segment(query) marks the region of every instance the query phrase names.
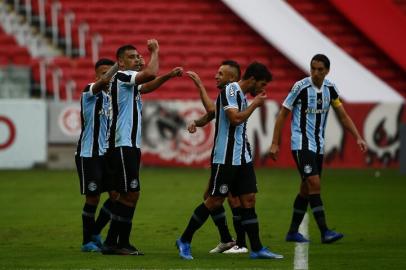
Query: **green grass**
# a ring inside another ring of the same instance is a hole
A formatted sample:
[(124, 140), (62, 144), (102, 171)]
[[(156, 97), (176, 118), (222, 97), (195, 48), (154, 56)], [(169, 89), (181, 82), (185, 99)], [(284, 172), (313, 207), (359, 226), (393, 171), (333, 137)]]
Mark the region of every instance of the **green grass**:
[[(209, 174), (209, 170), (143, 168), (141, 172), (141, 195), (135, 216), (131, 241), (147, 254), (143, 257), (103, 256), (99, 254), (86, 254), (79, 251), (81, 243), (81, 210), (84, 198), (79, 194), (77, 175), (75, 171), (51, 171), (41, 170), (19, 171), (0, 171), (0, 269), (168, 269), (293, 269), (294, 245), (283, 241), (290, 220), (292, 203), (299, 185), (297, 173), (293, 170), (259, 169), (257, 173), (259, 192), (257, 198), (257, 212), (259, 217), (262, 241), (273, 250), (285, 255), (285, 259), (278, 261), (251, 261), (244, 255), (233, 256), (221, 254), (211, 255), (207, 252), (217, 244), (218, 236), (211, 219), (196, 233), (193, 242), (193, 253), (195, 260), (186, 262), (179, 259), (173, 243), (185, 227), (194, 208), (200, 203)], [(309, 269), (406, 269), (406, 195), (406, 178), (393, 170), (383, 170), (379, 178), (374, 177), (374, 170), (326, 170), (323, 176), (323, 198), (327, 212), (327, 221), (330, 226), (345, 234), (345, 239), (332, 245), (321, 245), (316, 224), (310, 215), (309, 231), (312, 242), (309, 246)], [(229, 225), (232, 230), (229, 208), (227, 206)]]

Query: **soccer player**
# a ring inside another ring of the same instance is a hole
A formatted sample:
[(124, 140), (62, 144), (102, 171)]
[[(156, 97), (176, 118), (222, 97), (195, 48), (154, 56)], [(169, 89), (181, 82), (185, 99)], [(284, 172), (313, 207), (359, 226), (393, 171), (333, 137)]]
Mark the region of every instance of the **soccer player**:
[(141, 69), (143, 64), (143, 59), (134, 46), (130, 45), (126, 45), (119, 48), (116, 53), (119, 70), (113, 78), (110, 87), (112, 102), (112, 118), (108, 140), (109, 144), (109, 161), (113, 169), (114, 179), (117, 189), (120, 195), (112, 210), (112, 218), (107, 236), (102, 248), (102, 254), (139, 255), (143, 255), (143, 253), (129, 243), (130, 234), (132, 230), (132, 222), (137, 202), (139, 197), (140, 187), (139, 170), (141, 154), (141, 128), (142, 104), (139, 85), (146, 83), (155, 79), (157, 75), (159, 67), (159, 46), (157, 40), (153, 39), (147, 42), (150, 55), (150, 61), (140, 72), (135, 71)]
[(290, 227), (286, 237), (286, 241), (295, 242), (309, 242), (298, 230), (306, 211), (309, 203), (321, 234), (321, 243), (332, 243), (342, 238), (343, 234), (331, 230), (327, 227), (323, 204), (321, 199), (320, 178), (322, 172), (324, 141), (324, 133), (326, 125), (328, 112), (331, 105), (337, 114), (342, 124), (355, 138), (362, 152), (367, 151), (367, 145), (360, 135), (352, 120), (347, 114), (340, 100), (336, 86), (331, 82), (325, 78), (330, 69), (330, 61), (325, 55), (317, 54), (311, 59), (310, 66), (311, 76), (296, 82), (285, 100), (277, 118), (275, 124), (272, 142), (269, 152), (273, 160), (277, 160), (279, 151), (279, 147), (282, 127), (286, 119), (292, 110), (291, 139), (291, 146), (292, 154), (302, 179), (299, 192), (296, 197), (293, 207), (293, 215)]
[[(229, 192), (239, 197), (242, 206), (241, 211), (241, 223), (249, 238), (252, 250), (249, 258), (256, 259), (260, 258), (273, 259), (282, 258), (283, 256), (271, 252), (266, 248), (262, 246), (259, 235), (259, 227), (255, 207), (256, 179), (252, 161), (250, 146), (246, 137), (246, 127), (248, 118), (256, 108), (262, 106), (266, 98), (265, 87), (272, 77), (267, 68), (261, 63), (255, 62), (249, 65), (240, 81), (228, 84), (224, 90), (220, 92), (216, 102), (216, 130), (212, 155), (211, 174), (209, 189), (209, 195), (206, 200), (195, 209), (185, 230), (180, 238), (176, 240), (176, 245), (179, 250), (179, 255), (182, 259), (189, 260), (193, 259), (191, 252), (191, 243), (193, 235), (205, 222), (210, 214), (218, 209), (223, 203)], [(255, 97), (249, 107), (245, 94), (249, 93)]]
[[(81, 95), (81, 112), (82, 128), (75, 156), (75, 160), (80, 181), (80, 186), (81, 194), (85, 195), (85, 202), (82, 213), (83, 233), (83, 241), (81, 250), (85, 252), (94, 252), (99, 251), (102, 243), (100, 232), (110, 219), (110, 212), (117, 194), (113, 189), (111, 176), (107, 170), (104, 155), (107, 148), (106, 138), (109, 114), (109, 97), (107, 91), (108, 87), (108, 83), (112, 76), (117, 70), (117, 65), (112, 60), (106, 59), (100, 59), (95, 65), (96, 81), (86, 86)], [(108, 190), (110, 197), (105, 201), (95, 222), (95, 214), (100, 198), (100, 193)]]
[[(214, 249), (210, 250), (210, 253), (223, 253), (228, 254), (243, 253), (247, 253), (248, 251), (246, 244), (245, 233), (241, 223), (241, 217), (240, 213), (241, 205), (240, 201), (238, 197), (233, 197), (230, 192), (227, 198), (233, 215), (233, 224), (237, 237), (236, 241), (233, 240), (229, 232), (226, 220), (225, 210), (222, 204), (216, 211), (210, 213), (211, 217), (216, 225), (220, 235), (220, 242)], [(215, 117), (215, 105), (209, 97), (208, 98), (207, 92), (200, 78), (195, 72), (190, 71), (186, 74), (192, 79), (199, 90), (201, 100), (206, 110), (206, 114), (200, 118), (191, 122), (188, 126), (188, 129), (190, 133), (196, 132), (196, 126), (203, 127)], [(215, 77), (216, 81), (216, 85), (219, 90), (223, 90), (228, 83), (239, 81), (241, 76), (240, 67), (238, 63), (232, 60), (226, 60), (221, 63)], [(204, 199), (208, 198), (208, 185), (204, 194)]]

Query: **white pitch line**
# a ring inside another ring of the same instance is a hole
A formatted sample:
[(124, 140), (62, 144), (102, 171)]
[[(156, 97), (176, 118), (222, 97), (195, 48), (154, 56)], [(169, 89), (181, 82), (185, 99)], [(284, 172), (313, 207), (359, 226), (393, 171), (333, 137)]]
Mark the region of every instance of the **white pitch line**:
[[(294, 270), (308, 270), (308, 250), (309, 244), (307, 243), (296, 243), (295, 246), (294, 266)], [(309, 240), (308, 229), (308, 225), (309, 221), (308, 218), (308, 214), (306, 213), (301, 224), (299, 228), (299, 232), (305, 237)]]

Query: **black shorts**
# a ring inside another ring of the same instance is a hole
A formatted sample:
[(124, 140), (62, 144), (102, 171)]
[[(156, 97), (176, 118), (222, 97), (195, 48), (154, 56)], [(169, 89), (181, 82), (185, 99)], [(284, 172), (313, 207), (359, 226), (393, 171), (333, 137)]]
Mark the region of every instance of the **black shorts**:
[(138, 191), (140, 191), (140, 186), (139, 171), (140, 165), (141, 153), (140, 148), (123, 146), (124, 147), (115, 147), (112, 151), (108, 153), (108, 159), (110, 164), (113, 171), (113, 175), (114, 183), (116, 187), (116, 191), (123, 193)]
[(85, 157), (75, 156), (75, 161), (80, 182), (80, 190), (81, 194), (92, 195), (98, 195), (103, 192), (115, 190), (114, 189), (113, 181), (111, 172), (108, 168), (106, 160), (104, 156), (90, 157)]
[(295, 150), (291, 152), (293, 153), (292, 154), (298, 169), (303, 181), (308, 177), (310, 176), (317, 175), (321, 176), (322, 169), (323, 163), (323, 156), (322, 154), (318, 154), (312, 151), (308, 150)]
[(236, 196), (252, 193), (257, 193), (257, 187), (256, 178), (253, 166), (253, 164), (251, 163), (240, 165), (236, 165), (214, 164), (214, 162), (211, 166), (211, 175), (209, 183), (208, 196), (217, 196), (226, 197), (230, 191), (233, 196)]

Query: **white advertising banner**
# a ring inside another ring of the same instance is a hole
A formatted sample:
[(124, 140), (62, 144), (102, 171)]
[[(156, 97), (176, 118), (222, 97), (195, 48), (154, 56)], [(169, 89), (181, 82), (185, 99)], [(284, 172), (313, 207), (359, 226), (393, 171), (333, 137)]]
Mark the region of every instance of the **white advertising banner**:
[(30, 168), (36, 163), (41, 163), (46, 162), (47, 154), (47, 147), (46, 124), (47, 120), (46, 111), (46, 104), (44, 101), (27, 99), (22, 100), (16, 99), (0, 99), (0, 168)]

